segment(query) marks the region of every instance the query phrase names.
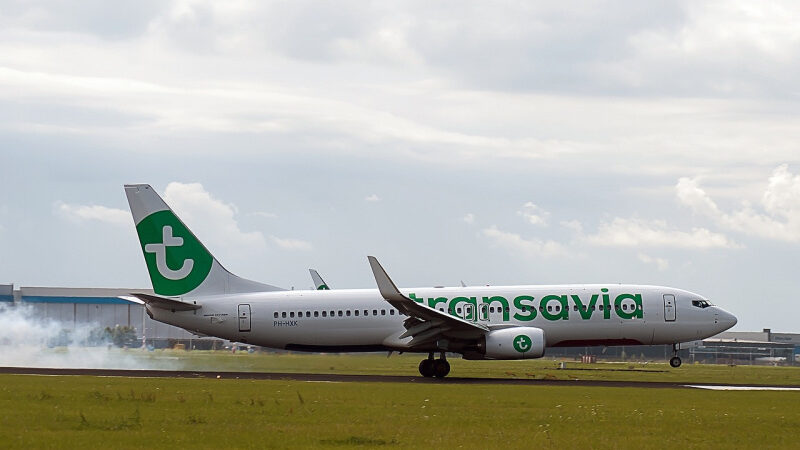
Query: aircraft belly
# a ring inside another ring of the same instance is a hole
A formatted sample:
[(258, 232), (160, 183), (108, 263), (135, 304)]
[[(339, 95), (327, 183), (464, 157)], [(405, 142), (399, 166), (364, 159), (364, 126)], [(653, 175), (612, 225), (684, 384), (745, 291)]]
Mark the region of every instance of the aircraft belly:
[(339, 319), (333, 319), (329, 321), (299, 319), (277, 324), (272, 320), (265, 322), (256, 322), (257, 326), (253, 331), (249, 342), (275, 348), (285, 348), (292, 345), (309, 346), (364, 346), (381, 345), (386, 336), (394, 332), (394, 328), (403, 328), (399, 323), (396, 327), (388, 326), (372, 326), (366, 327), (358, 323), (348, 323)]
[(588, 320), (562, 321), (555, 323), (547, 324), (541, 327), (545, 333), (545, 339), (547, 347), (568, 346), (601, 345), (648, 345), (652, 342), (653, 332), (643, 319), (627, 319), (623, 321), (612, 319), (603, 319), (599, 317)]

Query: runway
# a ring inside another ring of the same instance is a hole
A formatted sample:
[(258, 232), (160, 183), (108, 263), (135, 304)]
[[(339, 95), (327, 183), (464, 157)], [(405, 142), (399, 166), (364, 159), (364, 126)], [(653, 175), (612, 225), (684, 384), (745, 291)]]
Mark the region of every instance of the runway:
[(367, 375), (303, 373), (239, 372), (205, 371), (132, 370), (114, 369), (69, 369), (17, 367), (0, 367), (0, 374), (55, 376), (86, 376), (142, 378), (200, 378), (254, 380), (284, 380), (289, 381), (346, 383), (350, 382), (415, 383), (427, 384), (492, 385), (551, 386), (613, 387), (622, 388), (667, 388), (733, 390), (800, 390), (800, 386), (765, 385), (761, 386), (726, 384), (705, 384), (669, 382), (635, 381), (571, 380), (533, 379), (448, 377), (441, 379), (402, 375)]

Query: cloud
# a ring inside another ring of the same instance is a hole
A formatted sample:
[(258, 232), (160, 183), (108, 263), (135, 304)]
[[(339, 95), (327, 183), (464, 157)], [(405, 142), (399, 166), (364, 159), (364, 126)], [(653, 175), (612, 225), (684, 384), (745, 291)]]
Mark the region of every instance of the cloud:
[(523, 256), (532, 258), (541, 257), (545, 257), (564, 256), (568, 254), (565, 247), (561, 244), (552, 240), (526, 239), (518, 234), (502, 231), (494, 225), (481, 231), (482, 235), (497, 245), (513, 252), (522, 253)]
[(528, 202), (523, 205), (522, 209), (517, 212), (517, 214), (523, 217), (529, 224), (540, 226), (546, 226), (550, 215), (549, 212), (531, 202)]
[(638, 253), (637, 257), (640, 261), (646, 264), (655, 264), (659, 271), (666, 271), (669, 267), (669, 263), (666, 259), (657, 257), (652, 257), (642, 253)]
[(70, 221), (77, 222), (96, 221), (116, 225), (120, 225), (129, 226), (133, 224), (130, 212), (121, 209), (111, 208), (99, 205), (89, 205), (69, 204), (61, 202), (57, 202), (54, 206), (54, 212), (58, 215)]
[(475, 215), (472, 213), (467, 213), (461, 220), (466, 223), (469, 224), (473, 224), (475, 220)]
[(271, 241), (279, 247), (283, 249), (288, 250), (309, 251), (313, 249), (313, 246), (310, 242), (298, 239), (290, 238), (281, 238), (274, 236), (270, 236)]
[(372, 194), (368, 196), (363, 199), (368, 202), (378, 202), (381, 200), (379, 196), (376, 194)]
[(200, 183), (188, 183), (172, 182), (167, 185), (164, 194), (164, 199), (181, 219), (185, 222), (200, 239), (212, 243), (216, 246), (227, 248), (231, 246), (250, 247), (263, 247), (266, 241), (262, 233), (257, 231), (247, 232), (241, 230), (235, 217), (238, 211), (234, 205), (225, 203), (211, 196)]
[(613, 247), (661, 247), (693, 249), (728, 248), (740, 248), (740, 246), (723, 235), (704, 228), (693, 228), (689, 231), (681, 231), (669, 227), (665, 221), (659, 220), (652, 220), (615, 218), (609, 223), (602, 223), (595, 234), (583, 236), (583, 241), (591, 245)]
[(740, 209), (732, 212), (724, 212), (699, 184), (698, 178), (680, 178), (675, 188), (678, 201), (695, 212), (710, 218), (720, 226), (729, 230), (766, 239), (790, 242), (800, 242), (800, 175), (791, 175), (787, 165), (781, 165), (774, 170), (761, 197), (761, 208), (764, 212), (760, 212), (745, 202)]
[(561, 220), (560, 225), (576, 233), (580, 234), (583, 230), (583, 226), (581, 222), (577, 220), (570, 220), (568, 221), (562, 221)]
[(277, 214), (273, 213), (265, 212), (261, 211), (258, 211), (254, 212), (248, 213), (248, 215), (262, 218), (269, 219), (277, 218), (278, 216)]

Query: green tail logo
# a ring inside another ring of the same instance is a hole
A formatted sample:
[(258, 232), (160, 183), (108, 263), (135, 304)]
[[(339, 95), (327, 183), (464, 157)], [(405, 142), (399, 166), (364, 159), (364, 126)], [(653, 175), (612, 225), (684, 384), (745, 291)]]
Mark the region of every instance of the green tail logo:
[(319, 290), (330, 290), (330, 289), (326, 284), (322, 284), (316, 289)]
[(152, 214), (143, 219), (137, 226), (137, 231), (155, 293), (161, 295), (176, 296), (185, 294), (197, 288), (207, 277), (212, 267), (213, 257), (171, 211), (163, 210)]

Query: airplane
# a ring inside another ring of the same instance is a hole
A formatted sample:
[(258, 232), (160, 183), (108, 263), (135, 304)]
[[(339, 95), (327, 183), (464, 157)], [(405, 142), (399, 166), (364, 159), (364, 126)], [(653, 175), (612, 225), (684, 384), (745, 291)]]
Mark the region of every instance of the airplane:
[(149, 184), (131, 184), (124, 187), (155, 294), (131, 293), (130, 299), (144, 304), (150, 318), (200, 334), (270, 348), (312, 352), (363, 352), (392, 351), (428, 354), (418, 365), (421, 376), (445, 378), (451, 370), (445, 353), (456, 353), (469, 360), (517, 360), (543, 357), (547, 348), (564, 347), (673, 344), (672, 368), (681, 366), (681, 360), (677, 353), (680, 343), (706, 338), (731, 328), (738, 321), (734, 315), (710, 303), (705, 297), (685, 290), (658, 286), (619, 284), (590, 284), (409, 288), (399, 289), (375, 257), (367, 256), (378, 289), (290, 290), (245, 279), (227, 271), (177, 216)]

